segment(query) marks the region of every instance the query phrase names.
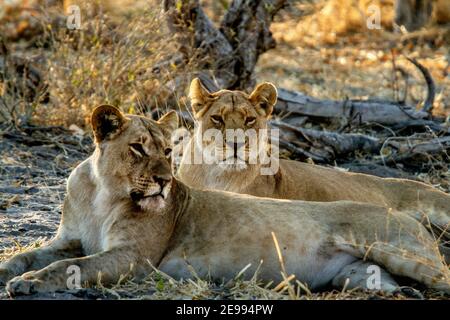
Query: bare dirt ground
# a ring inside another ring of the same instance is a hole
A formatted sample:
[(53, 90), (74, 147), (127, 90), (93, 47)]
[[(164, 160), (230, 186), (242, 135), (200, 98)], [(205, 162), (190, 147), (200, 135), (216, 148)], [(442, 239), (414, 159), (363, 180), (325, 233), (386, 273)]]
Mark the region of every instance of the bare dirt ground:
[(0, 133), (0, 150), (1, 154), (0, 161), (0, 174), (2, 178), (0, 182), (0, 227), (2, 231), (0, 235), (0, 250), (13, 246), (24, 246), (41, 238), (45, 239), (51, 237), (55, 231), (60, 219), (61, 210), (60, 206), (64, 197), (66, 179), (73, 167), (86, 157), (91, 146), (90, 139), (78, 139), (62, 129), (56, 128), (52, 130), (44, 131), (35, 130), (31, 129), (27, 131), (12, 130), (10, 129)]

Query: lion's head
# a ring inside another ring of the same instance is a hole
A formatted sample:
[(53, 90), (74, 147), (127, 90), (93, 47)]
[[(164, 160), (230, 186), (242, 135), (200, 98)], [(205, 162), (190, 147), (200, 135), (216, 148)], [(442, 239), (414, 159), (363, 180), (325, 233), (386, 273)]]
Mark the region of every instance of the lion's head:
[(164, 207), (166, 200), (171, 189), (172, 179), (170, 160), (171, 153), (170, 138), (172, 131), (176, 129), (178, 124), (178, 117), (175, 111), (170, 112), (163, 116), (158, 122), (142, 116), (124, 114), (118, 109), (109, 105), (101, 105), (94, 110), (91, 117), (91, 124), (93, 129), (96, 145), (96, 150), (94, 154), (94, 174), (107, 190), (115, 197), (119, 199), (128, 199), (143, 210), (150, 209), (160, 209)]
[[(196, 78), (191, 83), (189, 95), (196, 124), (194, 136), (196, 145), (204, 151), (203, 156), (212, 154), (221, 161), (220, 165), (225, 169), (240, 170), (247, 168), (249, 161), (249, 155), (256, 149), (252, 149), (254, 141), (251, 137), (257, 137), (259, 150), (264, 149), (268, 139), (261, 140), (260, 131), (267, 128), (267, 124), (277, 100), (277, 91), (274, 85), (266, 82), (258, 85), (251, 94), (240, 91), (222, 90), (212, 93), (203, 86), (200, 80)], [(209, 139), (212, 131), (220, 132), (223, 139), (218, 144), (216, 139)], [(232, 132), (238, 135), (243, 133), (244, 139), (233, 138)]]

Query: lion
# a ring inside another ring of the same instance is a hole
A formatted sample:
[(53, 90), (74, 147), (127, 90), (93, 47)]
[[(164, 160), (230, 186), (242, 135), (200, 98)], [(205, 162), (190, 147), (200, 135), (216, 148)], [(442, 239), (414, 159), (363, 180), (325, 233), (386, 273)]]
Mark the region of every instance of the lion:
[[(242, 277), (252, 278), (256, 275), (263, 281), (281, 281), (279, 255), (283, 255), (285, 275), (293, 275), (314, 290), (328, 285), (352, 287), (393, 293), (402, 289), (391, 275), (406, 276), (421, 282), (432, 288), (450, 293), (449, 270), (441, 259), (433, 237), (419, 222), (402, 213), (373, 205), (346, 201), (336, 202), (309, 202), (262, 198), (219, 191), (207, 191), (190, 188), (172, 175), (170, 136), (178, 124), (177, 114), (172, 111), (156, 121), (141, 116), (124, 114), (116, 107), (104, 105), (94, 109), (91, 121), (94, 133), (96, 148), (92, 155), (74, 169), (68, 180), (62, 218), (57, 234), (46, 246), (16, 255), (0, 265), (0, 283), (6, 283), (6, 289), (11, 296), (68, 289), (68, 270), (78, 269), (81, 284), (115, 283), (127, 276), (139, 279), (156, 268), (176, 279), (192, 277), (192, 267), (196, 275), (214, 280), (233, 279), (239, 271), (250, 264)], [(378, 269), (378, 282), (367, 279)]]
[[(365, 174), (346, 172), (322, 166), (283, 159), (279, 159), (279, 169), (271, 175), (261, 175), (261, 168), (267, 165), (257, 162), (250, 163), (248, 160), (249, 138), (242, 144), (233, 139), (229, 141), (225, 138), (222, 145), (204, 138), (205, 133), (213, 129), (223, 132), (227, 130), (260, 131), (268, 128), (268, 122), (277, 99), (277, 88), (271, 83), (260, 83), (250, 95), (240, 91), (221, 90), (212, 94), (204, 87), (197, 77), (191, 83), (189, 94), (194, 118), (196, 123), (193, 136), (187, 144), (178, 169), (177, 177), (191, 187), (203, 189), (215, 189), (264, 197), (324, 202), (346, 200), (375, 204), (406, 212), (434, 230), (439, 237), (443, 232), (445, 237), (449, 238), (450, 234), (447, 230), (450, 224), (450, 195), (423, 183), (405, 179), (383, 178)], [(221, 149), (234, 144), (234, 154), (225, 153), (231, 158), (235, 158), (236, 163), (226, 164), (210, 161), (196, 162), (192, 161), (194, 153), (211, 154), (212, 149)], [(261, 148), (268, 149), (268, 140), (259, 139), (258, 144), (267, 146)], [(238, 153), (243, 148), (244, 159), (240, 159)]]

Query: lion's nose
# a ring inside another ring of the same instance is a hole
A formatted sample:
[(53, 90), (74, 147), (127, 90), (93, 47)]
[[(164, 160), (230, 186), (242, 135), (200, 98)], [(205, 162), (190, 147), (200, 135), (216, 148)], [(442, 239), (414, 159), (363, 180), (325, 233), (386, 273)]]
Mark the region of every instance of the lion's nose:
[(158, 183), (162, 190), (164, 188), (167, 183), (171, 181), (171, 175), (155, 175), (154, 177), (153, 175), (153, 180), (157, 183)]
[(230, 147), (232, 151), (233, 149), (233, 155), (236, 157), (238, 153), (239, 150), (243, 147), (245, 143), (244, 142), (228, 141), (226, 142), (229, 149)]

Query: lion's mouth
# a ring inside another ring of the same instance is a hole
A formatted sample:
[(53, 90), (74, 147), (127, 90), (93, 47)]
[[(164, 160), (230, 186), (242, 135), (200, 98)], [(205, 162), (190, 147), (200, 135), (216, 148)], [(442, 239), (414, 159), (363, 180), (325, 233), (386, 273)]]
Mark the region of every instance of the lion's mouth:
[(170, 191), (171, 185), (170, 183), (167, 183), (161, 187), (160, 185), (150, 187), (146, 191), (138, 190), (133, 190), (130, 194), (131, 200), (143, 209), (161, 209), (164, 207)]
[(135, 202), (141, 201), (141, 200), (149, 198), (160, 197), (164, 198), (163, 194), (162, 193), (162, 189), (158, 192), (149, 194), (141, 191), (132, 191), (130, 194), (131, 199)]

